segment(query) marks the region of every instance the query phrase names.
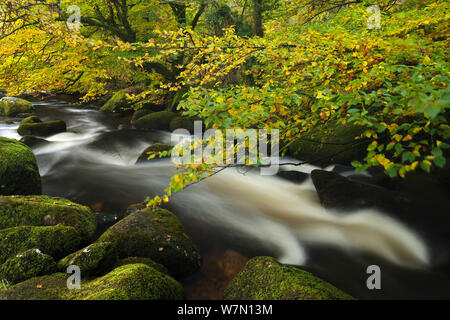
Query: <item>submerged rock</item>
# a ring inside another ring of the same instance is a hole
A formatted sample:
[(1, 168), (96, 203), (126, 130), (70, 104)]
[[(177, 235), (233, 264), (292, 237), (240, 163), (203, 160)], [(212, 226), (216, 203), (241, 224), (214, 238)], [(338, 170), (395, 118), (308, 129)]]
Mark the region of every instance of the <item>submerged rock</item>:
[(25, 119), (21, 122), (17, 131), (22, 136), (30, 135), (43, 136), (48, 136), (59, 133), (64, 132), (67, 130), (65, 121), (59, 120), (43, 122), (36, 116), (32, 116)]
[(164, 274), (170, 275), (170, 274), (167, 268), (160, 264), (155, 262), (152, 260), (148, 258), (138, 257), (127, 257), (129, 258), (122, 259), (117, 262), (115, 266), (115, 267), (119, 267), (124, 265), (135, 264), (144, 264), (155, 269), (156, 270)]
[(35, 148), (44, 146), (49, 144), (50, 142), (44, 139), (35, 137), (30, 135), (26, 135), (21, 138), (20, 142), (24, 143), (26, 145), (31, 148)]
[(78, 290), (69, 295), (69, 299), (80, 300), (178, 300), (183, 299), (184, 295), (182, 286), (174, 279), (144, 264), (131, 264), (121, 266), (102, 277), (83, 285), (81, 290)]
[(60, 258), (74, 251), (79, 247), (82, 240), (78, 231), (73, 227), (58, 225), (56, 226), (21, 226), (0, 230), (0, 263), (4, 263), (6, 260), (19, 253), (34, 248), (38, 248), (44, 253), (56, 258)]
[(269, 257), (257, 257), (248, 261), (244, 268), (225, 290), (224, 295), (224, 299), (229, 300), (347, 300), (353, 298), (339, 289), (306, 271), (293, 267), (284, 265)]
[(344, 164), (349, 164), (355, 160), (360, 160), (365, 156), (367, 144), (362, 140), (354, 140), (364, 132), (364, 127), (347, 124), (343, 125), (339, 123), (332, 123), (326, 125), (318, 126), (292, 143), (289, 149), (290, 153), (297, 158), (315, 165)]
[(307, 180), (309, 176), (307, 173), (296, 171), (288, 171), (280, 170), (277, 175), (278, 176), (283, 179), (294, 183), (302, 183)]
[(7, 116), (13, 116), (17, 115), (21, 113), (27, 113), (35, 110), (35, 108), (32, 104), (32, 103), (26, 100), (20, 98), (12, 97), (4, 97), (0, 99), (0, 115)]
[(38, 276), (49, 274), (56, 272), (56, 264), (53, 258), (46, 254), (42, 253), (39, 249), (35, 248), (22, 252), (11, 258), (10, 258), (0, 266), (0, 279), (3, 279), (13, 284)]
[(136, 212), (126, 217), (111, 227), (99, 238), (98, 242), (111, 242), (115, 244), (118, 250), (120, 258), (124, 258), (136, 256), (149, 258), (167, 267), (171, 274), (176, 277), (189, 274), (199, 269), (201, 262), (201, 257), (198, 249), (192, 240), (188, 237), (184, 228), (180, 221), (174, 214), (167, 210), (159, 208), (155, 209), (147, 208)]
[(103, 274), (107, 271), (113, 266), (114, 266), (118, 259), (117, 253), (112, 243), (106, 242), (101, 242), (99, 243), (94, 243), (76, 252), (69, 255), (58, 262), (58, 267), (61, 271), (65, 271), (69, 265), (76, 265), (80, 268), (82, 276), (99, 275)]
[(52, 226), (61, 225), (74, 227), (79, 234), (85, 239), (89, 239), (94, 235), (96, 228), (96, 220), (95, 215), (90, 208), (77, 204), (65, 199), (57, 197), (41, 196), (0, 196), (0, 228), (6, 228), (25, 225), (40, 226)]
[[(173, 148), (171, 145), (160, 143), (155, 143), (144, 150), (141, 155), (137, 158), (136, 164), (146, 162), (151, 160), (148, 159), (150, 155), (148, 154), (151, 152), (155, 153), (167, 151), (171, 150)], [(158, 154), (154, 159), (159, 159), (159, 158)]]
[(161, 111), (157, 112), (151, 113), (140, 118), (133, 122), (134, 127), (139, 130), (163, 130), (168, 131), (170, 128), (170, 124), (172, 120), (176, 117), (175, 113), (168, 111)]
[(40, 194), (42, 193), (41, 180), (35, 156), (29, 147), (22, 143), (16, 140), (0, 137), (0, 195), (23, 195)]

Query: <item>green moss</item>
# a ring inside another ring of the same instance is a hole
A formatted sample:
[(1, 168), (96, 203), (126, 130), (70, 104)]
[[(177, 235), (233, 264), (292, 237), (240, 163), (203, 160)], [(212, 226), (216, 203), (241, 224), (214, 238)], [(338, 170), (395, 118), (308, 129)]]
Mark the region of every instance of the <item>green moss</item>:
[(122, 259), (117, 262), (115, 266), (116, 267), (132, 264), (144, 264), (148, 266), (153, 268), (158, 271), (165, 274), (170, 275), (168, 269), (162, 265), (158, 263), (157, 263), (152, 260), (148, 258), (138, 257), (127, 257), (129, 258)]
[(62, 273), (55, 273), (55, 274), (32, 278), (23, 282), (17, 284), (0, 293), (0, 300), (60, 300), (65, 299), (64, 296), (70, 293), (67, 287), (67, 280), (68, 274)]
[(147, 162), (150, 155), (149, 156), (149, 152), (156, 153), (156, 158), (153, 159), (159, 159), (159, 157), (157, 153), (171, 150), (173, 148), (171, 145), (159, 143), (156, 143), (146, 148), (139, 157), (136, 162), (137, 163)]
[(60, 260), (57, 267), (62, 271), (66, 270), (69, 265), (76, 265), (80, 267), (81, 273), (84, 276), (99, 275), (103, 274), (111, 268), (118, 261), (118, 255), (112, 243), (106, 242), (99, 243), (94, 243)]
[(189, 239), (183, 226), (179, 220), (174, 214), (167, 210), (159, 208), (154, 210), (147, 208), (129, 215), (111, 227), (100, 237), (98, 241), (103, 242), (111, 242), (115, 243), (119, 253), (119, 258), (125, 258), (134, 256), (149, 258), (167, 267), (172, 275), (177, 276), (189, 274), (197, 270), (201, 264), (201, 257), (198, 249), (191, 239)]
[(118, 112), (123, 108), (127, 107), (129, 105), (129, 101), (127, 100), (125, 92), (121, 91), (117, 91), (100, 109), (100, 111), (105, 112)]
[(224, 292), (224, 299), (231, 300), (332, 300), (353, 299), (352, 297), (328, 283), (316, 277), (310, 273), (294, 267), (283, 265), (270, 257), (257, 257), (248, 261), (245, 267), (229, 285)]
[(331, 163), (348, 164), (355, 160), (362, 159), (366, 152), (367, 145), (359, 140), (354, 139), (359, 136), (366, 130), (362, 127), (348, 124), (344, 125), (337, 123), (332, 123), (325, 125), (316, 127), (290, 145), (289, 149), (292, 154), (302, 160), (307, 161), (312, 164), (323, 165), (327, 165)]
[(40, 194), (42, 193), (41, 180), (35, 156), (29, 147), (22, 143), (16, 140), (0, 137), (0, 195), (8, 195), (15, 194), (19, 195)]
[(21, 121), (21, 124), (34, 123), (40, 123), (42, 122), (38, 116), (30, 116), (26, 118)]
[(25, 113), (36, 110), (35, 109), (35, 107), (28, 101), (23, 99), (11, 97), (5, 97), (1, 99), (0, 100), (0, 115), (5, 116), (14, 116), (21, 113)]
[[(54, 120), (56, 121), (38, 122), (21, 122), (17, 131), (22, 136), (29, 135), (44, 136), (48, 136), (62, 132), (66, 132), (66, 123), (61, 120)], [(24, 120), (29, 119), (28, 117)]]
[(133, 122), (133, 126), (137, 129), (142, 130), (170, 130), (170, 122), (176, 117), (175, 113), (167, 111), (158, 111), (160, 112), (155, 112), (144, 116)]
[(82, 286), (81, 290), (74, 290), (69, 294), (70, 299), (83, 300), (174, 300), (183, 299), (183, 288), (176, 280), (144, 264), (133, 264), (121, 266), (115, 269), (106, 275)]
[(16, 227), (0, 230), (0, 263), (2, 263), (12, 256), (28, 249), (38, 248), (44, 253), (50, 255), (55, 258), (61, 258), (79, 248), (81, 241), (80, 233), (73, 227), (58, 225), (56, 226), (24, 226)]
[(95, 215), (90, 208), (77, 204), (63, 198), (43, 196), (0, 196), (0, 228), (7, 228), (22, 225), (45, 226), (51, 226), (61, 224), (67, 226), (75, 227), (82, 237), (87, 240), (92, 238), (96, 229), (96, 220)]
[(195, 119), (191, 118), (183, 117), (175, 117), (170, 123), (170, 131), (172, 132), (178, 129), (185, 129), (189, 131), (190, 133), (194, 133), (194, 123)]
[(38, 249), (34, 248), (20, 253), (4, 262), (4, 264), (0, 266), (0, 281), (2, 279), (14, 284), (37, 276), (54, 273), (56, 270), (56, 264), (52, 257), (43, 253)]
[(132, 118), (131, 123), (133, 123), (137, 120), (145, 116), (154, 112), (154, 111), (146, 109), (142, 109), (135, 111)]

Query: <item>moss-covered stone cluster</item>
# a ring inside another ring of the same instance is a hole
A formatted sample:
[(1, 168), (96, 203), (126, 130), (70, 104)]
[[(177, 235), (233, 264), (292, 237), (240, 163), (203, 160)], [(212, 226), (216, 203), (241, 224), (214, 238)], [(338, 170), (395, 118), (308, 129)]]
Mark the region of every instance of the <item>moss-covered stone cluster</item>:
[(28, 101), (20, 98), (12, 97), (3, 97), (0, 101), (0, 115), (5, 116), (15, 116), (21, 113), (26, 113), (34, 111), (35, 109), (31, 102)]
[(111, 242), (116, 245), (120, 258), (135, 257), (144, 257), (149, 258), (165, 266), (173, 276), (179, 276), (189, 274), (199, 269), (201, 262), (201, 257), (198, 249), (192, 240), (190, 240), (183, 226), (177, 217), (169, 211), (161, 208), (155, 209), (146, 208), (131, 214), (120, 221), (111, 227), (99, 238), (98, 242)]
[(305, 271), (298, 268), (284, 265), (269, 257), (257, 257), (248, 261), (245, 267), (229, 285), (224, 292), (224, 298), (228, 300), (343, 300), (352, 299), (352, 297), (332, 285)]
[(0, 137), (0, 195), (25, 195), (42, 194), (41, 179), (35, 156), (29, 147), (17, 140)]

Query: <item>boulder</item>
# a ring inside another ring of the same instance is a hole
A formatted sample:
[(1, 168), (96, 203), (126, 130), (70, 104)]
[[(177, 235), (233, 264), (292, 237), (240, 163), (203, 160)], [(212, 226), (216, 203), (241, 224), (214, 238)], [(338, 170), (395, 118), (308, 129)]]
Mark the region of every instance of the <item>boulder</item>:
[(132, 118), (131, 122), (132, 124), (136, 121), (144, 116), (145, 116), (154, 112), (154, 111), (147, 109), (140, 109), (136, 111), (135, 111)]
[(29, 249), (38, 248), (44, 253), (56, 258), (61, 258), (74, 251), (80, 247), (81, 239), (79, 232), (73, 227), (59, 225), (55, 226), (22, 226), (9, 228), (0, 230), (0, 264), (5, 262), (6, 260), (19, 253)]
[(7, 116), (15, 116), (21, 113), (27, 113), (35, 110), (35, 108), (32, 104), (32, 103), (26, 100), (14, 97), (4, 97), (0, 99), (0, 115)]
[(157, 112), (151, 113), (140, 118), (133, 122), (134, 127), (139, 130), (163, 130), (168, 131), (170, 128), (170, 124), (172, 120), (176, 117), (175, 113), (168, 111), (161, 111)]
[(124, 265), (135, 264), (144, 264), (155, 269), (156, 270), (164, 274), (170, 275), (170, 274), (167, 268), (160, 264), (155, 262), (152, 260), (148, 258), (138, 257), (127, 257), (129, 258), (122, 259), (117, 262), (115, 266), (116, 268)]
[(12, 286), (0, 293), (0, 300), (63, 300), (64, 293), (69, 294), (69, 289), (67, 289), (67, 280), (68, 274), (64, 273), (55, 273), (55, 274), (32, 278)]
[(131, 264), (121, 266), (102, 277), (83, 285), (81, 290), (73, 290), (69, 297), (70, 299), (79, 300), (180, 300), (184, 298), (183, 288), (176, 280), (144, 264)]
[(194, 132), (194, 122), (197, 120), (193, 118), (183, 117), (174, 117), (170, 123), (170, 125), (169, 130), (172, 132), (178, 129), (185, 129), (189, 131), (192, 135)]
[(22, 143), (16, 140), (0, 137), (0, 195), (23, 195), (40, 194), (42, 193), (41, 180), (35, 156), (29, 147)]
[(314, 165), (325, 166), (331, 164), (349, 164), (355, 160), (362, 160), (366, 153), (367, 143), (363, 140), (354, 140), (358, 137), (365, 131), (364, 127), (347, 124), (343, 125), (340, 123), (330, 123), (330, 124), (319, 126), (311, 130), (292, 143), (289, 148), (290, 154), (297, 158)]
[(19, 126), (18, 133), (22, 136), (30, 135), (41, 136), (48, 136), (59, 133), (64, 132), (67, 130), (65, 122), (61, 120), (49, 121), (46, 122), (38, 121), (35, 119), (29, 119), (32, 118), (38, 118), (33, 116), (34, 117), (29, 117), (23, 120)]
[(277, 175), (278, 176), (284, 180), (286, 180), (295, 183), (302, 183), (307, 180), (309, 176), (307, 173), (296, 171), (288, 171), (280, 170)]
[[(150, 160), (148, 159), (150, 155), (149, 154), (150, 152), (155, 153), (167, 151), (171, 150), (173, 148), (171, 145), (159, 143), (156, 143), (146, 148), (138, 158), (135, 164), (147, 162), (153, 160), (153, 159)], [(160, 159), (158, 153), (154, 159)], [(168, 157), (170, 156), (165, 156)]]
[(118, 250), (120, 258), (124, 258), (136, 256), (149, 258), (167, 267), (171, 274), (176, 277), (186, 275), (192, 273), (200, 268), (201, 264), (201, 257), (197, 247), (187, 234), (183, 226), (177, 217), (169, 211), (161, 208), (147, 208), (131, 214), (120, 221), (108, 229), (98, 240), (100, 242), (111, 242), (115, 244)]
[(26, 135), (21, 138), (20, 142), (24, 143), (26, 145), (31, 148), (36, 148), (45, 146), (49, 144), (50, 142), (44, 139), (28, 135)]
[(404, 197), (393, 191), (374, 185), (350, 180), (335, 172), (329, 172), (321, 170), (313, 170), (311, 173), (311, 178), (317, 191), (321, 203), (324, 207), (332, 209), (352, 210), (375, 207), (387, 211), (396, 211), (402, 208), (407, 208), (409, 205)]
[(248, 261), (245, 267), (229, 285), (225, 290), (224, 295), (224, 299), (229, 300), (348, 300), (353, 298), (339, 289), (308, 272), (295, 267), (283, 265), (270, 257), (255, 257)]
[(64, 272), (69, 265), (76, 265), (80, 268), (82, 276), (100, 275), (111, 269), (111, 267), (115, 265), (118, 260), (118, 255), (112, 243), (106, 242), (100, 242), (98, 243), (94, 243), (76, 252), (69, 255), (58, 262), (58, 269)]
[(56, 272), (56, 264), (53, 258), (46, 254), (42, 253), (39, 249), (34, 248), (20, 253), (15, 256), (10, 258), (0, 266), (0, 279), (3, 279), (13, 284), (38, 276), (50, 274)]
[(38, 226), (52, 226), (61, 225), (74, 227), (83, 239), (89, 239), (93, 237), (96, 229), (96, 219), (95, 215), (90, 208), (77, 204), (65, 199), (57, 197), (41, 196), (0, 196), (0, 229), (5, 228), (27, 225)]

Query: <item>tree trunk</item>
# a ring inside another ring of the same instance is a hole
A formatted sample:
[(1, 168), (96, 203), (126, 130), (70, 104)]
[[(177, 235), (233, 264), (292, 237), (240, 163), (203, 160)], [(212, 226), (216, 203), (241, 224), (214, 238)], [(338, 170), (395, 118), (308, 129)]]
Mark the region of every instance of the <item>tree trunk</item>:
[(263, 8), (262, 4), (263, 0), (253, 0), (253, 21), (254, 19), (253, 34), (256, 36), (263, 37), (264, 35), (263, 23), (262, 20)]

